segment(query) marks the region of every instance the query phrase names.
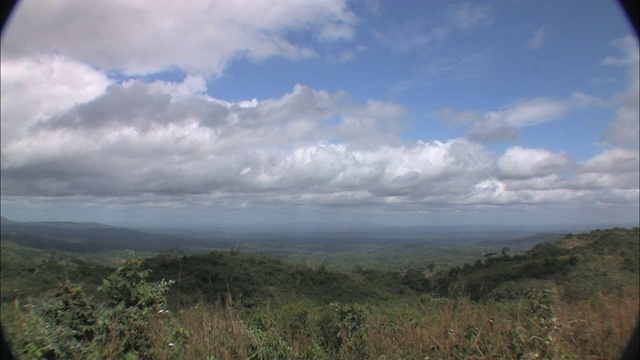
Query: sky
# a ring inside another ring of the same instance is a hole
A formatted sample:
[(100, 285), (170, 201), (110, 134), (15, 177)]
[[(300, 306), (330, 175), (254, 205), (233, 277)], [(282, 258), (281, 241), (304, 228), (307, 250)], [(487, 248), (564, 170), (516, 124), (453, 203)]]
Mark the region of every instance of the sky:
[(617, 3), (599, 0), (548, 1), (528, 0), (473, 1), (309, 0), (263, 1), (75, 0), (37, 1), (20, 2), (1, 38), (1, 215), (17, 221), (93, 221), (116, 225), (173, 226), (306, 226), (317, 229), (356, 226), (560, 225), (564, 224), (637, 226), (639, 219), (639, 43)]

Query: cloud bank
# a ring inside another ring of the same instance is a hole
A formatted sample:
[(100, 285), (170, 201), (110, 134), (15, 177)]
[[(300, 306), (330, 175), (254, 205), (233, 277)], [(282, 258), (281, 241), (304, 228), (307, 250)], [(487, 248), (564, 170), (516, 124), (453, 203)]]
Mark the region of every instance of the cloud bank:
[[(246, 206), (252, 204), (295, 204), (360, 207), (375, 204), (400, 210), (449, 205), (471, 206), (558, 203), (616, 202), (637, 200), (638, 188), (637, 152), (620, 148), (605, 150), (599, 155), (581, 163), (575, 163), (565, 154), (537, 148), (510, 147), (502, 154), (491, 153), (479, 142), (464, 137), (441, 141), (402, 141), (400, 126), (408, 111), (402, 105), (378, 100), (359, 103), (343, 92), (330, 93), (299, 85), (279, 98), (233, 102), (213, 98), (206, 93), (202, 79), (189, 76), (179, 83), (158, 81), (147, 83), (137, 80), (111, 84), (101, 72), (58, 56), (41, 57), (35, 62), (5, 62), (2, 69), (16, 74), (22, 69), (30, 69), (19, 81), (3, 80), (3, 100), (12, 106), (3, 107), (2, 119), (20, 119), (3, 121), (2, 164), (2, 195), (6, 196), (121, 198), (140, 203), (181, 201), (186, 197), (223, 206)], [(488, 113), (473, 120), (491, 129), (507, 126), (518, 128), (554, 119), (568, 110), (565, 102), (546, 99), (533, 99)], [(56, 107), (28, 111), (19, 100), (25, 95), (32, 98), (55, 99)], [(47, 87), (40, 86), (43, 74), (58, 67), (79, 75), (80, 81), (70, 84), (54, 70), (48, 73)], [(82, 78), (89, 79), (87, 87)]]
[(296, 32), (310, 31), (318, 42), (332, 42), (353, 37), (356, 17), (349, 9), (345, 0), (301, 0), (268, 2), (256, 0), (230, 1), (215, 1), (197, 0), (184, 4), (179, 2), (146, 0), (132, 1), (123, 0), (86, 2), (73, 0), (63, 0), (54, 2), (22, 1), (16, 11), (28, 14), (11, 23), (2, 44), (2, 57), (15, 58), (53, 52), (80, 59), (99, 68), (116, 70), (127, 75), (143, 75), (177, 68), (190, 73), (219, 76), (231, 61), (245, 57), (258, 62), (274, 56), (292, 59), (308, 58), (316, 55), (311, 47), (294, 43), (288, 37)]
[[(297, 60), (316, 56), (313, 44), (349, 41), (355, 37), (358, 18), (342, 0), (270, 2), (248, 1), (195, 1), (188, 7), (176, 2), (126, 1), (62, 1), (54, 3), (24, 2), (20, 8), (32, 16), (16, 20), (2, 43), (2, 101), (1, 188), (3, 204), (31, 206), (65, 201), (109, 207), (227, 209), (234, 211), (280, 207), (346, 208), (350, 211), (444, 213), (490, 209), (562, 208), (571, 211), (586, 207), (638, 209), (638, 61), (636, 40), (626, 37), (612, 43), (623, 55), (604, 59), (602, 65), (623, 68), (628, 74), (628, 89), (610, 99), (601, 99), (577, 91), (564, 97), (532, 97), (484, 111), (442, 108), (437, 117), (466, 129), (463, 136), (440, 139), (404, 140), (412, 110), (397, 102), (379, 99), (355, 100), (348, 91), (326, 91), (299, 84), (281, 96), (233, 101), (209, 95), (207, 82), (221, 75), (232, 61), (245, 58), (258, 63), (274, 56)], [(564, 152), (512, 145), (496, 152), (487, 145), (516, 140), (523, 129), (561, 120), (570, 112), (594, 106), (611, 108), (615, 116), (603, 132), (601, 153), (578, 162)], [(467, 5), (444, 12), (447, 24), (418, 36), (415, 24), (391, 25), (392, 31), (374, 36), (397, 52), (416, 47), (425, 49), (458, 33), (493, 23), (490, 7)], [(187, 75), (180, 81), (131, 79), (123, 75), (145, 75), (177, 69)], [(530, 46), (541, 47), (546, 28), (539, 28)], [(312, 46), (296, 40), (297, 33), (312, 34)], [(337, 64), (355, 55), (354, 51), (334, 59)]]

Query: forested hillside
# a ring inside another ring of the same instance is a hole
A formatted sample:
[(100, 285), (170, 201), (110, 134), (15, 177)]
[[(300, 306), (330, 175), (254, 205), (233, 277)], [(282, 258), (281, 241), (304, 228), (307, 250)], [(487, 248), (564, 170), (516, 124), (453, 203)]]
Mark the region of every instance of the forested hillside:
[(27, 359), (39, 358), (222, 359), (247, 358), (353, 359), (484, 358), (525, 359), (550, 358), (617, 358), (638, 316), (639, 252), (639, 229), (616, 228), (580, 234), (566, 234), (559, 240), (541, 243), (526, 252), (515, 252), (504, 246), (487, 252), (476, 260), (446, 269), (429, 262), (393, 271), (355, 267), (344, 271), (331, 271), (326, 265), (294, 264), (255, 253), (245, 253), (239, 248), (187, 256), (177, 248), (144, 260), (131, 256), (114, 269), (64, 253), (54, 254), (14, 244), (2, 237), (2, 323), (17, 356)]

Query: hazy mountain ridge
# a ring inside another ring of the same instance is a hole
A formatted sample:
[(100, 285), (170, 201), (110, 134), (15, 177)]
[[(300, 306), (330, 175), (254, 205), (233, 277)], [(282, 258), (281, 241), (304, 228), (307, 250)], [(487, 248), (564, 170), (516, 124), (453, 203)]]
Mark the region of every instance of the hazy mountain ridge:
[(10, 239), (23, 246), (42, 247), (64, 251), (100, 251), (104, 249), (125, 249), (159, 251), (164, 251), (172, 247), (195, 248), (212, 248), (211, 240), (176, 235), (160, 234), (90, 222), (86, 223), (66, 222), (14, 222), (4, 218), (0, 228), (2, 234), (7, 236), (5, 240)]
[(544, 232), (538, 233), (529, 236), (507, 240), (486, 240), (477, 242), (476, 245), (483, 246), (493, 247), (498, 248), (507, 247), (512, 251), (516, 250), (523, 251), (529, 249), (537, 244), (549, 241), (554, 241), (561, 238), (563, 234), (555, 233), (551, 233)]
[(0, 225), (23, 226), (48, 227), (52, 228), (73, 229), (100, 229), (115, 228), (112, 226), (94, 222), (81, 222), (59, 221), (49, 221), (39, 222), (31, 221), (27, 222), (13, 221), (5, 217), (0, 217)]

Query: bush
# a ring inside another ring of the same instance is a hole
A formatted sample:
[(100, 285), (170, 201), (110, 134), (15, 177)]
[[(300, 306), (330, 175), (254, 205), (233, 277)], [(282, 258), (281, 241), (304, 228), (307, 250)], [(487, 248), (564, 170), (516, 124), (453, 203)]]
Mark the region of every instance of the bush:
[(84, 293), (80, 287), (75, 287), (66, 282), (59, 284), (57, 288), (47, 293), (43, 299), (32, 301), (22, 307), (17, 299), (14, 306), (17, 312), (15, 321), (19, 321), (19, 330), (12, 330), (13, 347), (23, 358), (32, 359), (132, 358), (155, 359), (156, 355), (150, 330), (150, 320), (164, 312), (166, 301), (165, 295), (172, 281), (161, 281), (157, 283), (146, 283), (146, 277), (150, 271), (141, 269), (142, 260), (129, 257), (112, 275), (103, 281), (103, 286), (99, 289), (109, 296), (110, 302), (102, 306), (96, 306)]
[(321, 315), (319, 322), (319, 328), (323, 347), (337, 354), (351, 354), (357, 357), (364, 357), (367, 353), (367, 348), (365, 326), (365, 319), (367, 312), (366, 307), (356, 304), (347, 304), (331, 303), (324, 311)]
[(166, 305), (166, 296), (169, 286), (173, 285), (174, 281), (166, 281), (163, 279), (155, 284), (149, 284), (146, 280), (150, 270), (143, 270), (142, 267), (143, 260), (131, 257), (123, 261), (122, 265), (111, 275), (106, 279), (103, 280), (103, 285), (99, 290), (109, 295), (111, 305), (115, 308), (123, 308), (136, 307), (144, 312), (149, 310), (156, 311), (164, 309)]
[(118, 269), (106, 279), (103, 280), (103, 285), (99, 290), (109, 295), (110, 306), (104, 309), (104, 317), (107, 323), (106, 336), (111, 345), (108, 349), (115, 350), (110, 356), (117, 357), (134, 356), (140, 358), (154, 359), (149, 329), (149, 321), (151, 316), (165, 311), (166, 303), (166, 292), (174, 282), (162, 280), (154, 284), (146, 282), (150, 270), (142, 270), (142, 259), (130, 257), (124, 261)]
[(96, 309), (91, 300), (85, 296), (81, 288), (71, 286), (67, 281), (58, 285), (56, 289), (47, 293), (43, 299), (31, 301), (21, 308), (20, 303), (16, 302), (16, 309), (20, 318), (20, 331), (12, 334), (14, 339), (13, 346), (15, 351), (24, 359), (80, 359), (97, 357), (95, 342), (99, 340), (100, 328)]

